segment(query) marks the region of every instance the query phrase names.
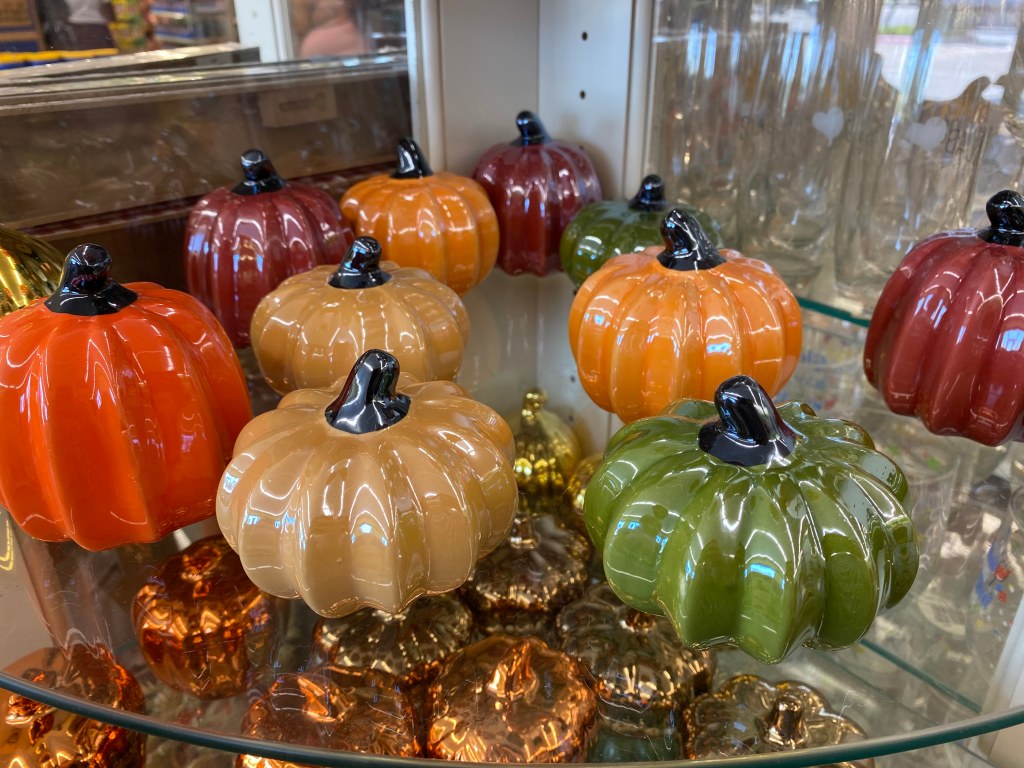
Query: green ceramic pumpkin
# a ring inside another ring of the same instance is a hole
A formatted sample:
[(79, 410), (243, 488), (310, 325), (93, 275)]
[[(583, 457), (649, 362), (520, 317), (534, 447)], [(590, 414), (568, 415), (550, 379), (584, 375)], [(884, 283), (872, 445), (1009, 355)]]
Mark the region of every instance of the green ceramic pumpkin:
[(640, 189), (631, 200), (606, 201), (588, 204), (575, 216), (563, 233), (560, 245), (560, 255), (563, 269), (573, 281), (577, 289), (610, 258), (626, 253), (635, 252), (664, 243), (660, 228), (665, 215), (670, 207), (679, 208), (694, 216), (717, 248), (723, 246), (720, 227), (710, 216), (693, 206), (677, 202), (669, 206), (664, 195), (664, 183), (658, 175), (649, 175), (643, 179)]
[(889, 458), (877, 451), (865, 430), (847, 421), (818, 418), (807, 405), (793, 401), (776, 408), (765, 391), (751, 378), (737, 375), (718, 387), (714, 403), (692, 400), (670, 405), (661, 415), (633, 422), (613, 436), (602, 463), (588, 485), (583, 508), (589, 534), (603, 553), (606, 579), (624, 602), (638, 610), (667, 615), (685, 644), (703, 648), (734, 644), (761, 662), (778, 662), (801, 644), (820, 649), (838, 649), (859, 641), (879, 611), (893, 606), (911, 589), (919, 563), (914, 528), (904, 504), (909, 490), (905, 476)]

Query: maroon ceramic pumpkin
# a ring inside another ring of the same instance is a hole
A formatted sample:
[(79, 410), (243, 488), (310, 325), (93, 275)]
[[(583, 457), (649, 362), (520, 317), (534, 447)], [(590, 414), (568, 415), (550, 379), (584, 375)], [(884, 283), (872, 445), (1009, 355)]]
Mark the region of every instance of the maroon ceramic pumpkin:
[(986, 209), (992, 225), (981, 230), (965, 229), (936, 234), (912, 247), (883, 290), (871, 320), (864, 351), (864, 366), (868, 380), (878, 389), (889, 408), (897, 414), (917, 414), (932, 433), (960, 435), (990, 446), (1024, 438), (1024, 195), (1005, 190), (989, 199)]
[(559, 247), (563, 231), (582, 206), (601, 200), (601, 189), (593, 164), (585, 151), (580, 146), (550, 139), (537, 115), (524, 110), (515, 119), (521, 135), (512, 143), (497, 145), (486, 151), (477, 163), (473, 176), (484, 188), (498, 216), (500, 239), (498, 265), (509, 274), (529, 272), (539, 275), (561, 270)]
[(314, 187), (286, 181), (276, 173), (268, 157), (259, 150), (251, 149), (242, 154), (241, 163), (245, 179), (233, 188), (219, 187), (196, 203), (188, 221), (184, 254), (188, 289), (213, 311), (236, 347), (243, 348), (249, 345), (251, 319), (257, 303), (287, 277), (309, 270), (318, 265), (340, 263), (355, 237), (352, 228), (343, 218), (335, 200), (326, 192)]

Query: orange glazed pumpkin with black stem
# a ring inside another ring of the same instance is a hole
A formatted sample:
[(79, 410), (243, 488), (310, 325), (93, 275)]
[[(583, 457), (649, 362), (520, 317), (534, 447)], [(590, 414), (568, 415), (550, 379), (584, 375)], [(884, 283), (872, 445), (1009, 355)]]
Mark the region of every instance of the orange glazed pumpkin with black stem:
[(569, 320), (569, 338), (582, 386), (596, 404), (628, 422), (660, 413), (667, 405), (681, 399), (712, 400), (719, 383), (738, 374), (750, 376), (772, 395), (778, 393), (797, 367), (802, 337), (802, 316), (796, 300), (779, 275), (767, 264), (727, 249), (717, 250), (694, 217), (684, 211), (674, 208), (662, 223), (664, 245), (612, 258), (584, 282), (571, 305)]
[(377, 175), (353, 185), (341, 199), (341, 211), (359, 235), (373, 237), (380, 243), (384, 258), (402, 266), (424, 269), (461, 295), (484, 280), (494, 266), (498, 252), (499, 235), (496, 215), (484, 189), (473, 179), (452, 173), (432, 171), (416, 142), (405, 137), (397, 144), (398, 166), (392, 175)]
[(319, 188), (287, 181), (277, 173), (268, 157), (257, 148), (242, 153), (241, 164), (245, 179), (232, 188), (224, 187), (216, 189), (198, 201), (192, 210), (187, 225), (184, 258), (189, 291), (201, 300), (214, 312), (237, 348), (249, 346), (250, 323), (258, 302), (287, 277), (307, 271), (319, 265), (339, 263), (356, 236), (337, 210), (334, 198)]
[(73, 249), (66, 259), (58, 290), (51, 296), (0, 319), (0, 472), (0, 503), (27, 534), (45, 541), (73, 540), (86, 549), (99, 550), (131, 543), (152, 542), (175, 530), (212, 515), (221, 472), (231, 457), (234, 440), (251, 416), (245, 380), (229, 340), (212, 314), (194, 297), (150, 283), (119, 284), (110, 279), (111, 258), (102, 247), (84, 244)]

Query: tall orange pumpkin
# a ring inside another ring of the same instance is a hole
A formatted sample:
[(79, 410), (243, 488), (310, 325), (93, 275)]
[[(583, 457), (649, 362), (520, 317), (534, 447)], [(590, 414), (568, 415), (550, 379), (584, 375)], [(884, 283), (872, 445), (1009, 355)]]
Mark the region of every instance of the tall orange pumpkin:
[(615, 257), (584, 282), (570, 308), (569, 337), (582, 386), (596, 404), (628, 422), (657, 414), (670, 403), (682, 399), (712, 400), (719, 383), (741, 373), (753, 378), (772, 395), (777, 394), (795, 370), (799, 357), (802, 332), (801, 311), (794, 296), (769, 265), (727, 249), (717, 250), (694, 217), (676, 208), (661, 223), (665, 245)]
[(111, 260), (104, 248), (82, 244), (69, 253), (55, 294), (0, 319), (0, 503), (29, 536), (48, 541), (72, 540), (91, 551), (159, 539), (171, 531), (212, 515), (221, 473), (231, 457), (234, 440), (251, 416), (246, 385), (230, 341), (212, 314), (193, 297), (149, 283), (117, 284), (110, 279)]
[(372, 236), (381, 243), (384, 258), (405, 267), (418, 267), (426, 270), (460, 294), (481, 283), (494, 266), (498, 255), (499, 234), (496, 214), (483, 188), (474, 179), (447, 172), (433, 172), (415, 141), (407, 137), (398, 143), (398, 165), (394, 174), (374, 176), (352, 186), (341, 200), (341, 213), (354, 227), (357, 235)]

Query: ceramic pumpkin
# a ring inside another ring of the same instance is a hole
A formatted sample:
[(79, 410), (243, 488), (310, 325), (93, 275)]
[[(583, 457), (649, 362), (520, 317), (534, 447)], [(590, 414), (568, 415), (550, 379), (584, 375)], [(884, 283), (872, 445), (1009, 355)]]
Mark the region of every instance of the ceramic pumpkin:
[(1020, 353), (1024, 332), (1024, 293), (1017, 287), (1024, 275), (1024, 195), (1005, 190), (989, 199), (986, 209), (991, 225), (981, 230), (965, 229), (942, 233), (923, 240), (911, 249), (883, 289), (872, 317), (864, 349), (864, 368), (869, 382), (877, 388), (890, 410), (902, 415), (917, 415), (931, 432), (964, 436), (989, 446), (1024, 438), (1024, 354)]
[(234, 440), (251, 415), (245, 381), (231, 344), (212, 314), (193, 297), (149, 283), (118, 284), (110, 279), (111, 257), (97, 245), (81, 245), (70, 251), (57, 290), (50, 298), (0, 318), (0, 442), (0, 503), (28, 535), (47, 541), (73, 540), (91, 551), (156, 540), (177, 529), (213, 515), (218, 480), (231, 455)]
[(402, 266), (424, 269), (461, 295), (484, 280), (495, 264), (499, 242), (498, 225), (494, 210), (483, 189), (472, 179), (448, 172), (433, 172), (415, 141), (407, 137), (398, 143), (398, 165), (394, 174), (373, 176), (352, 186), (341, 199), (341, 212), (359, 235), (371, 236), (380, 242), (384, 258)]
[(46, 242), (19, 232), (0, 226), (0, 317), (25, 306), (34, 300), (50, 295), (57, 287), (63, 261), (59, 252)]
[(913, 585), (918, 566), (917, 538), (905, 503), (909, 489), (903, 473), (888, 457), (874, 450), (870, 437), (858, 426), (842, 420), (818, 419), (807, 405), (790, 401), (777, 409), (765, 391), (749, 377), (738, 376), (721, 383), (713, 403), (695, 400), (674, 403), (660, 416), (629, 424), (613, 437), (585, 495), (585, 516), (592, 541), (602, 549), (607, 580), (626, 605), (670, 618), (683, 643), (700, 648), (734, 644), (764, 664), (780, 661), (801, 644), (824, 650), (847, 647), (861, 639), (877, 613), (898, 603)]
[(608, 584), (599, 584), (591, 587), (584, 596), (565, 606), (558, 615), (557, 626), (561, 649), (578, 661), (585, 672), (585, 678), (601, 704), (604, 720), (614, 723), (614, 730), (621, 735), (645, 736), (658, 734), (675, 723), (695, 697), (709, 691), (716, 667), (714, 652), (688, 648), (680, 642), (670, 622), (665, 618), (644, 613), (623, 604)]
[(250, 324), (254, 310), (261, 299), (284, 279), (322, 264), (338, 264), (354, 238), (353, 230), (343, 219), (333, 198), (319, 188), (286, 181), (277, 174), (269, 158), (258, 149), (251, 149), (240, 155), (244, 179), (232, 188), (218, 188), (199, 200), (193, 208), (187, 224), (184, 252), (185, 270), (189, 291), (203, 301), (214, 313), (236, 346), (242, 348), (249, 346)]
[[(141, 733), (67, 712), (18, 694), (0, 691), (0, 765), (4, 768), (55, 768), (59, 766), (81, 766), (91, 768), (142, 768), (146, 763), (146, 736)], [(145, 712), (145, 698), (141, 686), (129, 671), (117, 663), (107, 646), (76, 644), (67, 649), (47, 648), (31, 653), (4, 669), (5, 673), (39, 687), (79, 699), (88, 699), (96, 705), (137, 713)]]
[(539, 119), (533, 112), (523, 111), (515, 117), (520, 136), (512, 142), (491, 147), (478, 160), (473, 176), (485, 190), (497, 214), (501, 238), (497, 265), (510, 274), (529, 272), (541, 276), (560, 269), (559, 246), (563, 231), (584, 205), (601, 200), (601, 187), (593, 164), (583, 147), (552, 139)]
[(802, 326), (800, 309), (792, 293), (769, 265), (728, 250), (717, 251), (693, 216), (675, 208), (663, 220), (664, 247), (614, 257), (584, 282), (570, 307), (569, 339), (583, 389), (599, 407), (616, 413), (625, 423), (658, 413), (670, 403), (683, 398), (710, 400), (720, 381), (739, 373), (751, 376), (773, 394), (779, 392), (796, 368), (800, 353)]
[(572, 659), (535, 638), (515, 638), (498, 634), (468, 646), (449, 658), (429, 689), (427, 707), (429, 721), (426, 754), (431, 757), (464, 762), (535, 763), (581, 762), (585, 757), (597, 733), (597, 700), (582, 679)]
[(299, 390), (284, 397), (277, 409), (254, 419), (240, 434), (232, 461), (224, 473), (217, 501), (218, 524), (256, 586), (274, 595), (302, 599), (320, 615), (339, 618), (366, 606), (398, 614), (420, 595), (451, 592), (468, 578), (478, 560), (502, 542), (518, 505), (512, 462), (515, 450), (509, 426), (492, 410), (468, 397), (458, 384), (399, 380), (399, 362), (387, 352), (372, 349), (359, 358), (340, 390)]
[[(560, 242), (560, 256), (562, 268), (578, 289), (589, 276), (595, 272), (609, 259), (625, 253), (637, 252), (662, 243), (661, 224), (669, 205), (664, 196), (664, 182), (660, 176), (652, 174), (644, 178), (636, 195), (632, 199), (595, 202), (583, 207), (565, 229)], [(696, 219), (715, 246), (721, 248), (723, 244), (719, 225), (707, 214), (692, 206), (675, 202), (674, 206), (689, 213)]]
[(419, 380), (452, 379), (459, 370), (469, 330), (469, 317), (457, 294), (422, 270), (402, 267), (390, 262), (381, 263), (381, 247), (372, 237), (360, 237), (351, 245), (340, 267), (322, 266), (287, 279), (258, 304), (251, 327), (252, 344), (261, 369), (270, 386), (282, 393), (298, 389), (331, 387), (346, 377), (358, 357), (373, 347), (385, 349), (397, 357), (403, 370)]
[(532, 505), (559, 500), (567, 487), (571, 474), (583, 456), (579, 440), (569, 425), (554, 413), (544, 408), (547, 402), (547, 394), (541, 389), (531, 389), (524, 396), (521, 411), (507, 420), (514, 433), (516, 445), (515, 470), (518, 484), (525, 503)]
[[(858, 723), (833, 711), (823, 695), (811, 687), (795, 681), (769, 682), (754, 675), (744, 674), (730, 678), (717, 692), (699, 697), (685, 713), (686, 757), (690, 759), (703, 759), (783, 752), (846, 743), (867, 738)], [(870, 758), (852, 762), (831, 763), (821, 768), (871, 768), (874, 764)]]
[(269, 663), (270, 650), (276, 638), (277, 613), (274, 599), (262, 593), (247, 577), (236, 554), (219, 535), (200, 540), (164, 561), (137, 593), (132, 608), (132, 621), (143, 657), (157, 678), (166, 685), (204, 700), (232, 696), (244, 690)]
[[(354, 753), (403, 757), (418, 757), (422, 750), (417, 738), (412, 700), (393, 676), (377, 670), (353, 670), (326, 665), (300, 674), (288, 673), (279, 675), (266, 693), (251, 703), (242, 719), (241, 733), (252, 738)], [(252, 755), (238, 755), (235, 768), (285, 768), (296, 766), (295, 762)]]

